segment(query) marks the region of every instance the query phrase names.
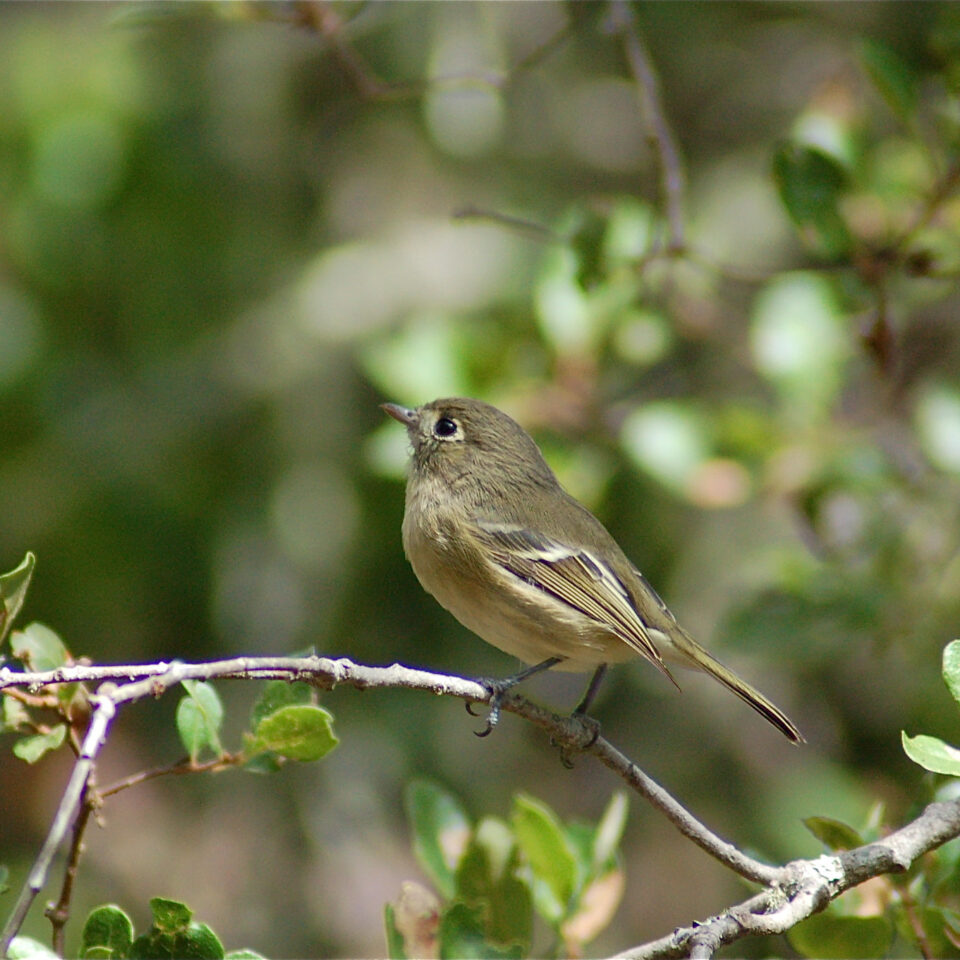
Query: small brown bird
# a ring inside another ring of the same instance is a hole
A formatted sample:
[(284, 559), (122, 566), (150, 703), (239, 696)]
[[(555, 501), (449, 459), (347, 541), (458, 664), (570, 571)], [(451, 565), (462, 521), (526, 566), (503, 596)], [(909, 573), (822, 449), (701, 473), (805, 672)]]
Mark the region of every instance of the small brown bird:
[(486, 733), (497, 723), (501, 698), (517, 682), (544, 669), (595, 672), (577, 712), (584, 713), (600, 685), (607, 665), (643, 655), (676, 685), (668, 664), (701, 670), (717, 679), (795, 743), (805, 740), (795, 725), (778, 707), (713, 657), (686, 632), (601, 523), (562, 488), (532, 438), (510, 417), (487, 403), (467, 398), (446, 398), (412, 409), (388, 403), (382, 409), (407, 427), (412, 450), (402, 534), (406, 554), (422, 586), (460, 622), (489, 643), (532, 666), (494, 685)]

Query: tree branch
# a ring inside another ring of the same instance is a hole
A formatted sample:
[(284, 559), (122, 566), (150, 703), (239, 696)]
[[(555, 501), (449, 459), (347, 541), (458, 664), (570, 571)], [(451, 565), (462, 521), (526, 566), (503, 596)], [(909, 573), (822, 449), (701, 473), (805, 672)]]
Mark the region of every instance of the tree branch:
[[(917, 819), (879, 841), (840, 854), (774, 866), (752, 859), (712, 832), (582, 718), (558, 716), (512, 692), (502, 701), (502, 710), (516, 714), (544, 730), (565, 752), (574, 750), (593, 755), (672, 821), (677, 828), (706, 852), (743, 877), (765, 885), (765, 889), (722, 914), (621, 954), (638, 960), (657, 957), (709, 956), (722, 946), (746, 937), (782, 933), (850, 888), (881, 874), (904, 871), (925, 853), (960, 835), (960, 800), (929, 805)], [(2, 933), (0, 956), (4, 954), (35, 898), (44, 885), (54, 856), (80, 811), (96, 758), (119, 706), (158, 695), (187, 679), (275, 679), (307, 682), (327, 690), (343, 684), (361, 689), (390, 688), (416, 689), (486, 704), (492, 691), (481, 681), (410, 668), (397, 664), (381, 667), (358, 664), (350, 660), (313, 656), (304, 658), (242, 657), (212, 662), (99, 666), (76, 665), (47, 672), (20, 672), (0, 667), (0, 691), (26, 688), (33, 694), (51, 685), (80, 682), (100, 685), (91, 699), (92, 713), (80, 752), (48, 835)]]

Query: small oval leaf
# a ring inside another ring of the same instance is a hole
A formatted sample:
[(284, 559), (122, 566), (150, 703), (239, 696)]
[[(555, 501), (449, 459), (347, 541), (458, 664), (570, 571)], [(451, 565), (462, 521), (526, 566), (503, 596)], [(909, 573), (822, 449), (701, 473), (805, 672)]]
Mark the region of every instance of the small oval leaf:
[(133, 941), (134, 928), (130, 917), (118, 906), (110, 904), (96, 908), (88, 915), (82, 931), (81, 942), (81, 956), (87, 960), (91, 958), (126, 957)]
[(333, 717), (326, 709), (313, 705), (301, 704), (282, 707), (259, 722), (254, 733), (254, 739), (250, 751), (253, 754), (265, 751), (271, 751), (289, 759), (306, 762), (318, 760), (331, 751), (339, 742), (332, 729)]

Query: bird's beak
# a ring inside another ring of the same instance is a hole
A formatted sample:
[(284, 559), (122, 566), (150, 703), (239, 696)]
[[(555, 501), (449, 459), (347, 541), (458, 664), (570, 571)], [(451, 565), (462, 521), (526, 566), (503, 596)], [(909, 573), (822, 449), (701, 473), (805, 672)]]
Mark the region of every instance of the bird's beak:
[(396, 420), (407, 426), (413, 425), (417, 420), (417, 411), (392, 403), (385, 403), (380, 406), (387, 414)]

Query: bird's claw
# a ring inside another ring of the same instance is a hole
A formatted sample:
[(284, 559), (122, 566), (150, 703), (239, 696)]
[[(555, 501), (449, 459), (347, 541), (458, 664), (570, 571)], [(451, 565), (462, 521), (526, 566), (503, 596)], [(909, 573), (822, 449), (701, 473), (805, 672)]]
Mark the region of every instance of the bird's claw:
[[(488, 737), (500, 720), (501, 704), (504, 697), (513, 684), (505, 684), (501, 681), (484, 680), (480, 682), (490, 690), (489, 709), (484, 727), (474, 732), (477, 737)], [(469, 702), (465, 704), (468, 713), (472, 716), (480, 716), (473, 710), (473, 704)]]

